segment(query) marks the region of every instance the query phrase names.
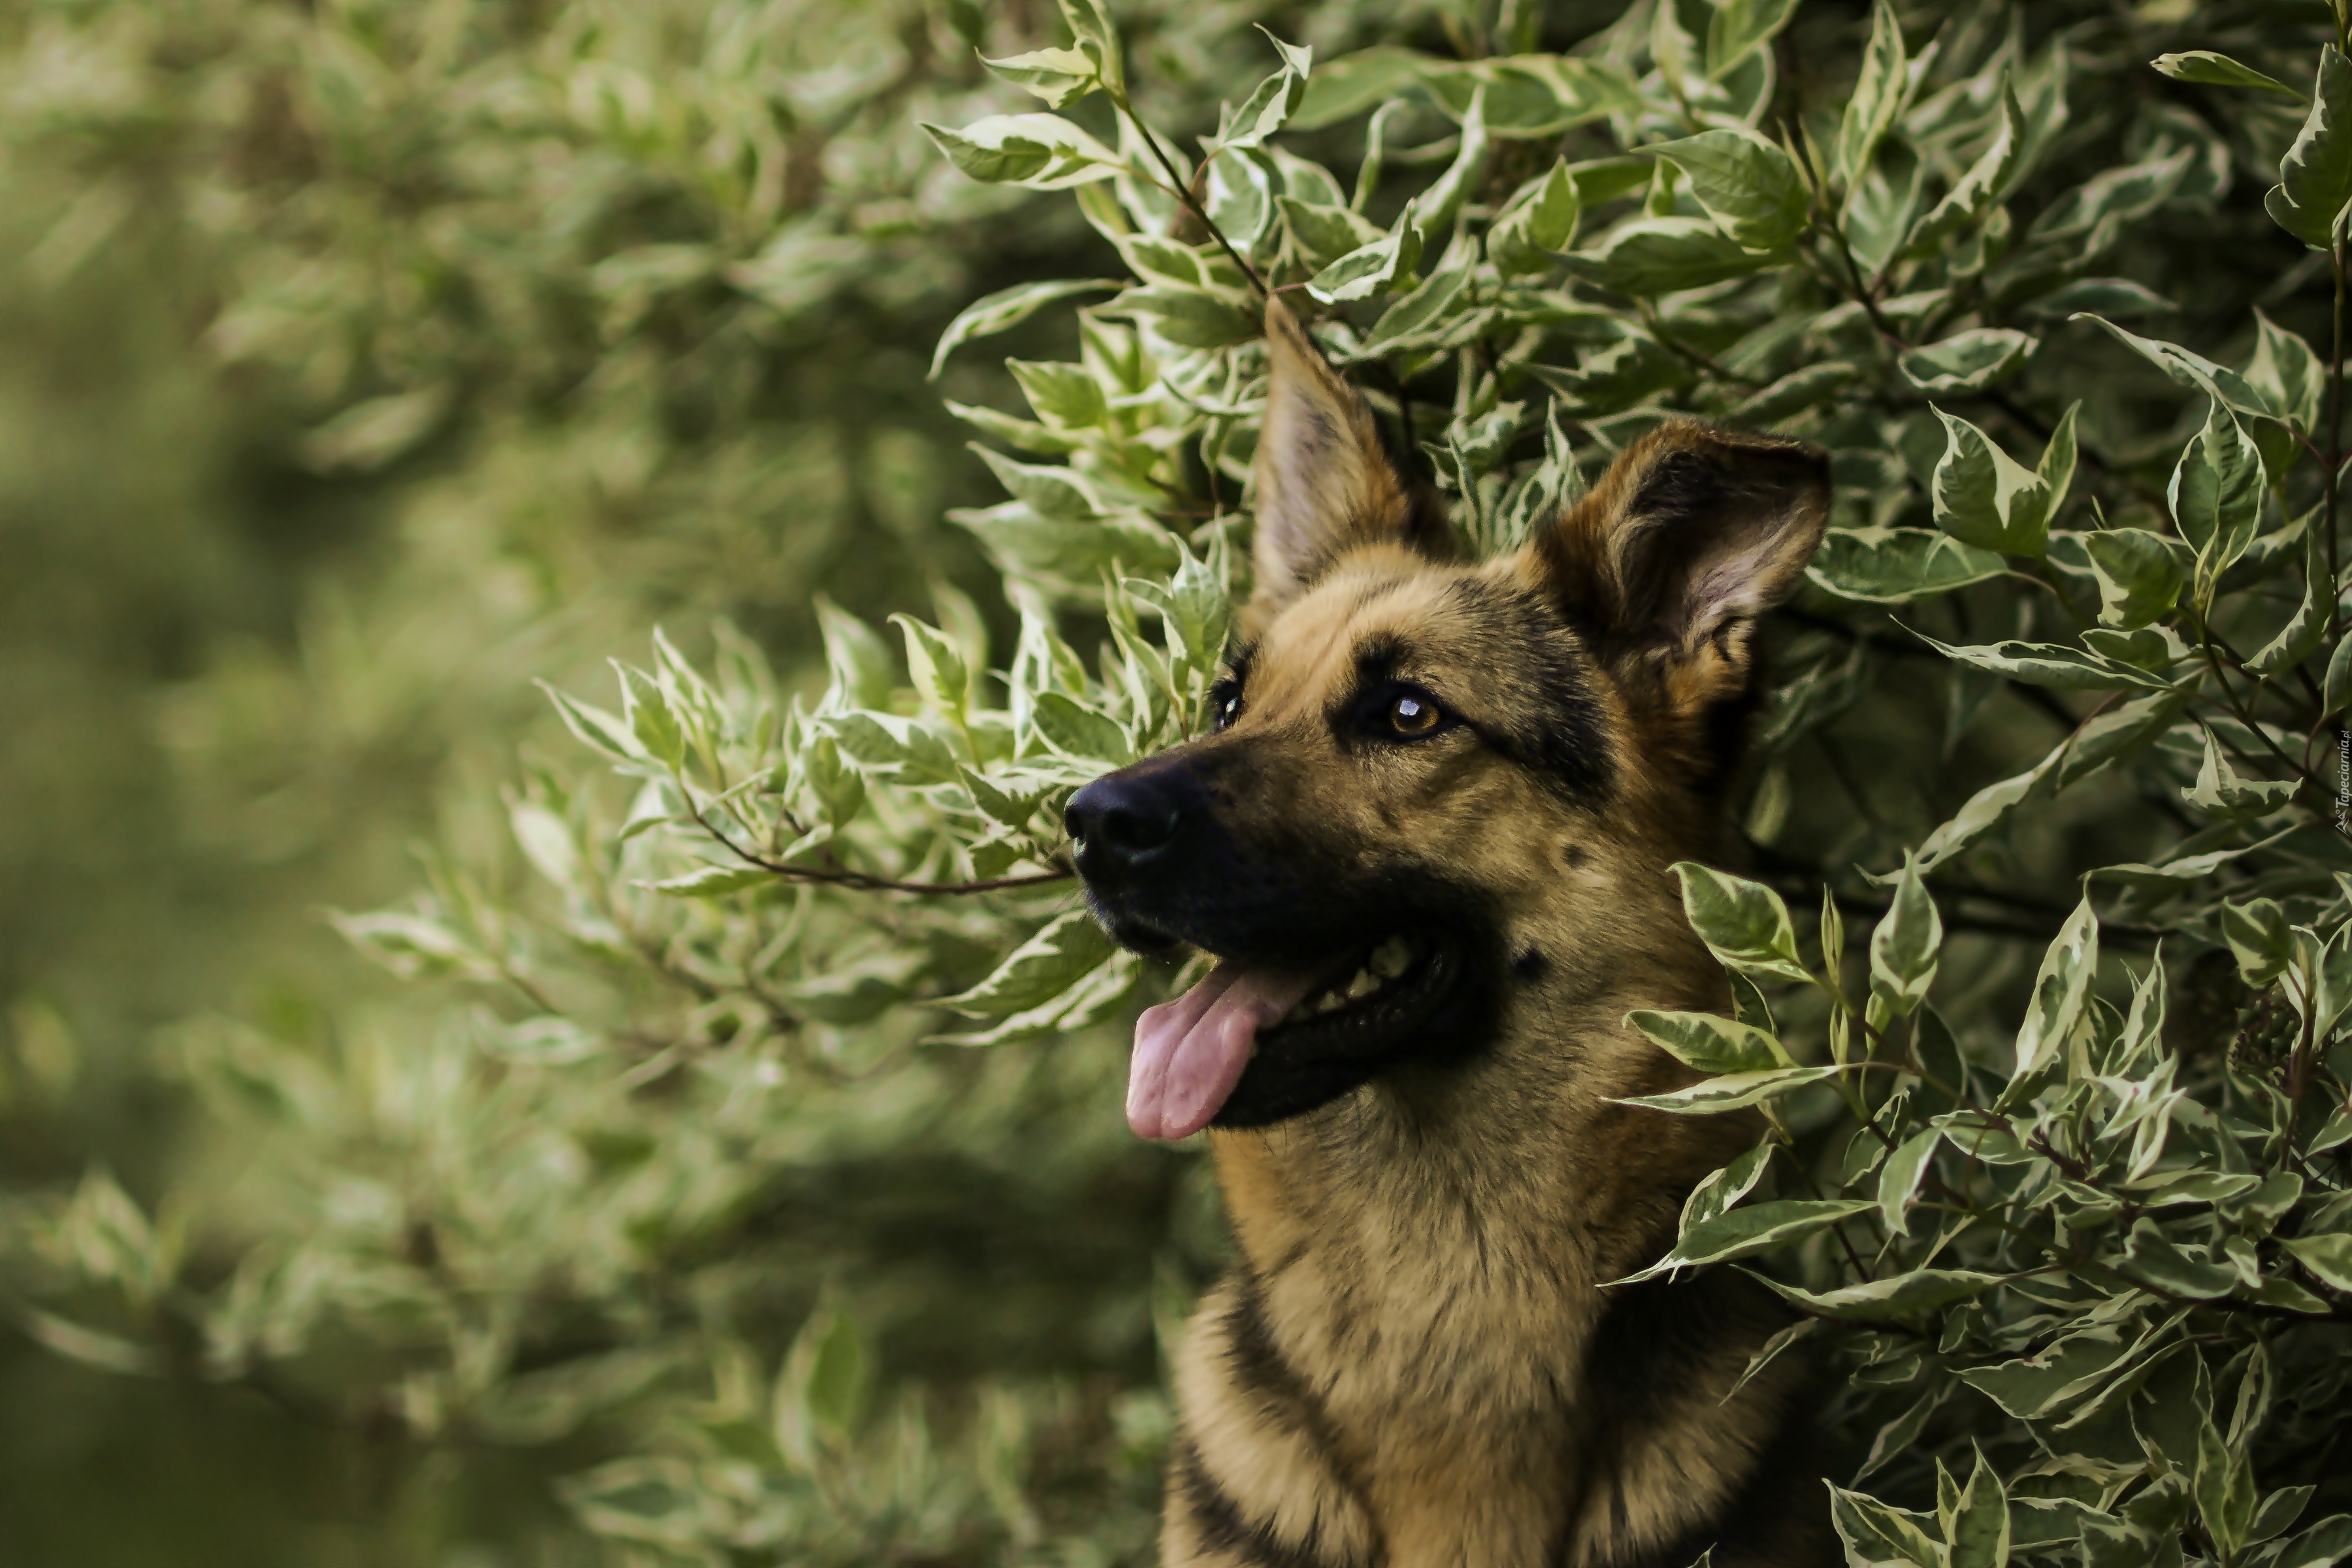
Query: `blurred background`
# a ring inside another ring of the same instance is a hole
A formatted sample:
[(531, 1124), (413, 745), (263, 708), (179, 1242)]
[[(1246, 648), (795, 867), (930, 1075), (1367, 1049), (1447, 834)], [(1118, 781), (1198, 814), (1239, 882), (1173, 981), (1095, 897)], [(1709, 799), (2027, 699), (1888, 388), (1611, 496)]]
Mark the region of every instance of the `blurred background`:
[[(406, 988), (352, 953), (323, 916), (396, 900), (419, 882), (418, 848), (497, 840), (520, 745), (570, 752), (531, 678), (586, 687), (662, 622), (696, 647), (724, 616), (790, 671), (813, 657), (817, 593), (867, 616), (930, 606), (942, 581), (1003, 616), (993, 574), (941, 511), (995, 498), (940, 397), (1004, 402), (1002, 374), (956, 366), (939, 387), (923, 377), (940, 328), (971, 299), (1029, 278), (1100, 275), (1117, 260), (1065, 201), (968, 184), (918, 131), (1011, 105), (972, 61), (1053, 41), (1051, 5), (917, 0), (11, 0), (0, 25), (0, 1192), (56, 1194), (100, 1172), (131, 1195), (169, 1247), (184, 1202), (235, 1215), (250, 1131), (213, 1117), (176, 1066), (206, 1031), (248, 1031), (307, 1052), (333, 1038), (429, 1037), (446, 998)], [(473, 1563), (593, 1558), (548, 1482), (611, 1449), (590, 1432), (534, 1446), (435, 1447), (367, 1401), (205, 1379), (47, 1317), (0, 1325), (0, 1564)], [(1104, 1191), (1098, 1216), (1000, 1194), (1005, 1233), (976, 1243), (940, 1184), (969, 1204), (973, 1173), (856, 1184), (821, 1202), (842, 1252), (932, 1258), (937, 1310), (990, 1270), (1038, 1279), (1045, 1258), (1139, 1305), (1179, 1179), (1165, 1163)], [(1151, 2), (1120, 7), (1146, 110), (1171, 132), (1211, 127), (1220, 92), (1261, 72), (1256, 19), (1327, 48), (1445, 28), (1420, 7)], [(1154, 1379), (1150, 1322), (1129, 1310), (1097, 1351), (1069, 1350), (1074, 1306), (1048, 1296), (992, 1355), (1108, 1363), (1121, 1385)], [(1617, 8), (1555, 5), (1556, 47)], [(1144, 1521), (1153, 1489), (1144, 1464), (1124, 1506)], [(1056, 1239), (1029, 1258), (1014, 1230)]]

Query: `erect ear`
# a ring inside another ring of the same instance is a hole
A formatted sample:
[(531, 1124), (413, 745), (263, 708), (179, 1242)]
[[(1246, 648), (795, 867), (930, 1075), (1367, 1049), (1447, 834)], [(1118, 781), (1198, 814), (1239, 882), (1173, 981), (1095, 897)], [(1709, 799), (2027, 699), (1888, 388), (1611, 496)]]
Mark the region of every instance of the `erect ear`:
[(1383, 453), (1372, 416), (1360, 395), (1331, 368), (1293, 313), (1277, 299), (1269, 299), (1265, 316), (1271, 363), (1265, 418), (1255, 465), (1255, 530), (1254, 553), (1256, 584), (1252, 610), (1261, 616), (1296, 597), (1339, 557), (1364, 545), (1389, 542), (1442, 559), (1453, 553), (1452, 535), (1434, 496), (1400, 473)]
[(1823, 534), (1832, 492), (1827, 454), (1810, 444), (1677, 421), (1662, 426), (1624, 452), (1596, 488), (1535, 543), (1534, 559), (1570, 618), (1585, 630), (1635, 697), (1686, 711), (1701, 710), (1743, 694), (1751, 678), (1753, 619), (1792, 594)]

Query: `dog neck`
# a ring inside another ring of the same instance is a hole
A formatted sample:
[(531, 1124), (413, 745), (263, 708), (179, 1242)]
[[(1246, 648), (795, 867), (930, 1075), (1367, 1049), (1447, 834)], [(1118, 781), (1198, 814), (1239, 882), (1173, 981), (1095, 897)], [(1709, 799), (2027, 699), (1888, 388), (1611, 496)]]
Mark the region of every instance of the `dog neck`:
[[(1515, 993), (1493, 1047), (1441, 1068), (1401, 1067), (1319, 1110), (1265, 1130), (1213, 1133), (1212, 1146), (1241, 1256), (1233, 1276), (1205, 1307), (1181, 1387), (1191, 1428), (1289, 1411), (1267, 1443), (1315, 1452), (1333, 1497), (1318, 1527), (1327, 1541), (1369, 1532), (1390, 1564), (1433, 1554), (1432, 1561), (1611, 1563), (1635, 1561), (1720, 1515), (1758, 1464), (1788, 1384), (1772, 1375), (1728, 1409), (1722, 1403), (1779, 1319), (1738, 1275), (1677, 1287), (1609, 1287), (1664, 1250), (1689, 1187), (1755, 1138), (1740, 1119), (1681, 1119), (1612, 1102), (1667, 1086), (1675, 1065), (1622, 1025), (1632, 1006), (1719, 1006), (1720, 998), (1661, 985), (1655, 956), (1636, 964), (1549, 967), (1549, 979)], [(1638, 994), (1614, 976), (1644, 975)]]

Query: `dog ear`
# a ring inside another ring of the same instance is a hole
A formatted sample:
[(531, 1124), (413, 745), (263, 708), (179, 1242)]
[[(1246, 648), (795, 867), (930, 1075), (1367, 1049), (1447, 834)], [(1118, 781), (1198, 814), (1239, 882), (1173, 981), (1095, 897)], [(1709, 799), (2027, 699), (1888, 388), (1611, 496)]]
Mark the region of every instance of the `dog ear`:
[(1265, 417), (1254, 467), (1255, 610), (1270, 610), (1295, 599), (1339, 557), (1358, 547), (1381, 542), (1399, 544), (1441, 560), (1452, 554), (1453, 540), (1441, 509), (1425, 487), (1407, 480), (1383, 453), (1373, 416), (1360, 395), (1332, 369), (1293, 313), (1277, 299), (1269, 299), (1265, 313), (1271, 368)]
[(1832, 493), (1826, 454), (1810, 444), (1677, 421), (1662, 426), (1624, 452), (1591, 492), (1534, 543), (1534, 558), (1560, 604), (1634, 694), (1685, 711), (1703, 709), (1744, 694), (1751, 674), (1754, 618), (1791, 595), (1822, 536)]

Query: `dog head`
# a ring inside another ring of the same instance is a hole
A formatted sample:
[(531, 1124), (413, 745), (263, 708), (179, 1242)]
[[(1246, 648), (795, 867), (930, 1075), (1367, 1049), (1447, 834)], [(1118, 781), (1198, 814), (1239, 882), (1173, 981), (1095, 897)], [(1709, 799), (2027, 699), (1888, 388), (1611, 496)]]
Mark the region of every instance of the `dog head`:
[(1822, 535), (1831, 495), (1825, 456), (1808, 445), (1683, 423), (1665, 424), (1628, 449), (1591, 493), (1517, 552), (1482, 563), (1458, 561), (1437, 500), (1390, 464), (1364, 402), (1327, 363), (1287, 309), (1267, 308), (1272, 377), (1255, 471), (1255, 594), (1242, 619), (1245, 637), (1213, 700), (1214, 731), (1097, 781), (1072, 797), (1066, 820), (1091, 900), (1118, 939), (1145, 952), (1193, 944), (1221, 961), (1207, 981), (1139, 1026), (1129, 1115), (1145, 1136), (1182, 1137), (1202, 1125), (1262, 1126), (1320, 1106), (1402, 1063), (1475, 1056), (1539, 993), (1692, 952), (1664, 868), (1707, 848), (1753, 692), (1756, 617), (1791, 593)]

